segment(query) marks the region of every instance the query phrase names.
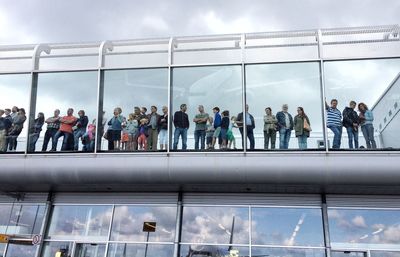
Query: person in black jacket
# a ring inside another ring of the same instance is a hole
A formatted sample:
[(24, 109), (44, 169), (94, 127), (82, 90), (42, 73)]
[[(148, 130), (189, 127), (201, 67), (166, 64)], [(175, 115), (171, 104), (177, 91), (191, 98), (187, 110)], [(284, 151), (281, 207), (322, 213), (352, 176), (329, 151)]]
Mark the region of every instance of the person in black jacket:
[(359, 118), (356, 111), (354, 110), (356, 106), (356, 102), (355, 101), (351, 101), (348, 108), (347, 106), (342, 112), (343, 120), (343, 126), (346, 128), (348, 135), (349, 148), (353, 150), (353, 139), (354, 141), (354, 147), (357, 149), (359, 147), (358, 138), (358, 134)]
[(75, 125), (73, 128), (74, 132), (73, 131), (74, 137), (74, 150), (77, 151), (79, 150), (79, 139), (86, 133), (86, 129), (88, 124), (88, 118), (85, 114), (85, 112), (84, 110), (80, 110), (78, 113), (79, 116)]
[(230, 111), (226, 110), (222, 112), (221, 130), (221, 132), (222, 144), (221, 149), (226, 149), (227, 147), (227, 134), (229, 127), (230, 121), (229, 116), (229, 112)]
[[(252, 151), (255, 147), (255, 142), (253, 130), (255, 129), (255, 124), (254, 117), (250, 114), (248, 113), (249, 107), (247, 103), (246, 105), (246, 114), (244, 119), (243, 116), (243, 112), (239, 113), (237, 116), (236, 124), (237, 124), (242, 137), (242, 146), (244, 149), (243, 129), (243, 124), (246, 124), (247, 136), (249, 138), (250, 144), (250, 148)], [(242, 120), (246, 119), (245, 120), (245, 121)]]
[(173, 121), (175, 128), (174, 135), (173, 150), (177, 150), (177, 148), (179, 140), (179, 136), (183, 137), (182, 138), (182, 150), (186, 150), (187, 146), (187, 131), (189, 127), (189, 121), (188, 116), (186, 113), (187, 108), (186, 104), (181, 104), (180, 109), (180, 111), (175, 112), (173, 119)]

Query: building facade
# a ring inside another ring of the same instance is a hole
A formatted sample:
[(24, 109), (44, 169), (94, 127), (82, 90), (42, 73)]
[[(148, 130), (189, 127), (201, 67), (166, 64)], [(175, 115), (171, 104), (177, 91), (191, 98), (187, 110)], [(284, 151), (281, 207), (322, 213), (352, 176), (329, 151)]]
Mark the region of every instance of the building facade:
[[(4, 257), (39, 256), (119, 257), (174, 256), (260, 256), (351, 257), (400, 256), (400, 153), (400, 137), (398, 131), (400, 56), (399, 25), (387, 26), (241, 34), (85, 43), (0, 46), (0, 109), (21, 109), (9, 128), (0, 135), (0, 193), (0, 251)], [(337, 108), (341, 114), (351, 101), (356, 101), (356, 124), (349, 129), (341, 125), (340, 148), (332, 148), (337, 142), (328, 121), (332, 99), (338, 103)], [(202, 105), (209, 117), (217, 118), (213, 111), (217, 107), (229, 117), (231, 136), (226, 148), (212, 129), (217, 124), (194, 121)], [(61, 116), (76, 116), (82, 111), (81, 119), (61, 128), (62, 136), (57, 142), (51, 135), (47, 146), (45, 142), (47, 133), (60, 129), (49, 119), (58, 108)], [(267, 126), (266, 107), (275, 115), (284, 117), (283, 125)], [(214, 135), (214, 148), (203, 147), (201, 137), (196, 148), (197, 135)], [(313, 129), (302, 139), (306, 126), (297, 124), (304, 119), (299, 110), (303, 109)], [(186, 105), (189, 127), (177, 120), (182, 104)], [(118, 136), (129, 135), (129, 124), (133, 124), (134, 136), (118, 142)], [(161, 115), (165, 109), (164, 128), (161, 123), (162, 116), (152, 119), (151, 110)], [(369, 114), (357, 107), (360, 102), (368, 106)], [(45, 124), (37, 118), (40, 112), (44, 114)], [(182, 134), (174, 148), (177, 131)], [(79, 125), (87, 115), (88, 124)], [(287, 113), (295, 120), (291, 126)], [(187, 134), (186, 147), (181, 143)], [(67, 115), (71, 107), (74, 112)]]

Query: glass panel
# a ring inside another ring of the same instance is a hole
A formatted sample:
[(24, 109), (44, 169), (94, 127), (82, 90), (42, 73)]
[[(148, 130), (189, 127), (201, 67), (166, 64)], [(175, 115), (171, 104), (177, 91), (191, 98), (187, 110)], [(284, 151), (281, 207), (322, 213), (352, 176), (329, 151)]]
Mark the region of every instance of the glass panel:
[[(56, 257), (54, 256), (61, 257), (68, 257), (72, 255), (73, 242), (45, 242), (43, 246), (42, 255), (42, 257)], [(59, 252), (59, 256), (55, 255)]]
[(324, 242), (321, 209), (281, 208), (252, 208), (252, 236), (253, 244), (260, 245), (274, 245), (297, 246), (324, 246)]
[[(97, 111), (97, 72), (66, 72), (62, 73), (42, 73), (38, 75), (38, 83), (35, 121), (31, 128), (30, 135), (31, 144), (29, 148), (30, 152), (37, 151), (46, 151), (50, 149), (53, 151), (60, 150), (64, 151), (81, 150), (83, 147), (82, 142), (85, 142), (85, 151), (94, 150), (89, 148), (95, 137), (90, 133), (94, 133), (93, 127), (95, 127), (94, 121)], [(55, 113), (57, 109), (61, 111), (59, 116)], [(45, 118), (39, 118), (39, 113), (43, 114)], [(57, 139), (53, 142), (53, 135)], [(70, 108), (72, 108), (71, 112), (68, 114)]]
[[(179, 149), (216, 149), (218, 144), (220, 149), (233, 149), (240, 148), (240, 141), (236, 142), (235, 138), (240, 138), (238, 129), (233, 121), (242, 110), (242, 101), (241, 66), (212, 66), (208, 67), (200, 67), (178, 68), (173, 68), (173, 100), (171, 113), (175, 113), (173, 122), (174, 130), (172, 149)], [(181, 106), (186, 105), (185, 115), (182, 115)], [(200, 106), (204, 108), (204, 113), (199, 110)], [(224, 112), (225, 115), (221, 123), (221, 116)], [(207, 121), (207, 116), (212, 118)], [(182, 141), (187, 141), (184, 145)], [(196, 138), (198, 142), (196, 145)]]
[[(357, 148), (361, 149), (372, 148), (383, 148), (387, 149), (400, 148), (400, 138), (397, 132), (399, 126), (398, 105), (400, 102), (400, 91), (398, 79), (398, 75), (400, 70), (400, 59), (379, 59), (377, 60), (341, 61), (329, 62), (325, 62), (325, 75), (326, 95), (329, 106), (332, 99), (337, 99), (336, 113), (344, 117), (342, 125), (339, 121), (335, 123), (335, 117), (340, 117), (331, 109), (328, 110), (328, 125), (332, 129), (328, 129), (329, 139), (333, 148)], [(368, 107), (368, 111), (360, 110), (360, 103), (364, 103)], [(350, 101), (356, 101), (356, 107), (351, 111)], [(394, 85), (387, 94), (383, 95), (384, 93), (393, 83)], [(336, 141), (332, 130), (336, 133)]]
[(328, 211), (330, 236), (332, 247), (343, 248), (357, 247), (358, 248), (371, 248), (400, 249), (400, 210), (356, 210), (334, 209), (329, 209)]
[(22, 257), (20, 256), (27, 257), (35, 257), (36, 252), (37, 250), (37, 246), (21, 244), (9, 244), (7, 248), (7, 250), (6, 257)]
[(105, 253), (105, 244), (77, 244), (76, 247), (74, 256), (77, 257), (104, 257)]
[(112, 210), (112, 206), (82, 206), (66, 205), (64, 206), (54, 206), (48, 232), (47, 238), (52, 239), (69, 239), (102, 240), (107, 239)]
[(182, 242), (198, 243), (200, 244), (204, 243), (235, 244), (249, 244), (249, 223), (248, 208), (237, 208), (225, 206), (220, 206), (218, 207), (184, 207), (183, 212), (182, 235)]
[(154, 256), (155, 257), (169, 257), (173, 256), (174, 246), (170, 245), (138, 244), (110, 244), (109, 247), (107, 256), (110, 257), (146, 257), (146, 256), (150, 257)]
[(367, 257), (367, 256), (366, 252), (362, 252), (346, 251), (332, 251), (331, 254), (332, 257)]
[(249, 256), (249, 247), (228, 246), (202, 245), (181, 245), (179, 257), (184, 257), (223, 257), (228, 256), (230, 257)]
[[(322, 107), (321, 103), (319, 63), (313, 63), (308, 63), (246, 65), (246, 102), (249, 106), (249, 112), (252, 116), (255, 122), (255, 128), (252, 130), (252, 125), (248, 125), (248, 136), (250, 139), (249, 149), (255, 149), (251, 142), (254, 134), (256, 149), (307, 149), (305, 148), (317, 149), (323, 147)], [(307, 121), (313, 131), (305, 128), (305, 121)], [(299, 112), (299, 107), (303, 107), (303, 112)], [(251, 124), (249, 120), (247, 124)]]
[[(136, 70), (116, 70), (104, 71), (104, 93), (103, 120), (102, 124), (105, 129), (108, 141), (103, 140), (101, 146), (102, 150), (125, 150), (129, 151), (138, 150), (155, 150), (159, 149), (157, 145), (159, 130), (160, 128), (160, 144), (163, 144), (162, 149), (166, 149), (167, 132), (165, 122), (161, 122), (161, 114), (167, 113), (168, 109), (162, 107), (167, 105), (168, 101), (168, 69), (138, 69)], [(114, 110), (122, 111), (114, 115)], [(152, 111), (155, 115), (150, 115)], [(154, 105), (156, 109), (151, 108)]]
[[(117, 206), (115, 209), (112, 228), (111, 241), (129, 241), (144, 242), (148, 241), (153, 242), (173, 242), (175, 237), (176, 215), (176, 207), (148, 207), (126, 206)], [(144, 231), (144, 222), (155, 222), (155, 232), (148, 232)], [(149, 234), (147, 239), (147, 233)]]
[[(19, 152), (25, 151), (26, 147), (27, 124), (26, 119), (29, 109), (30, 88), (31, 80), (30, 74), (20, 74), (16, 75), (0, 75), (0, 109), (4, 111), (0, 111), (0, 153), (5, 151), (10, 152), (18, 151)], [(24, 109), (25, 114), (21, 111), (18, 115), (18, 108)]]
[(370, 253), (371, 257), (400, 257), (400, 250), (399, 252), (389, 251), (371, 251)]
[(38, 205), (0, 205), (0, 233), (8, 234), (27, 235), (40, 234), (40, 231), (42, 224), (46, 207)]
[(1, 243), (0, 246), (0, 257), (4, 257), (4, 253), (6, 245), (6, 244)]
[(278, 257), (325, 257), (325, 253), (324, 249), (306, 249), (284, 248), (270, 248), (252, 247), (252, 256), (255, 257), (273, 256)]

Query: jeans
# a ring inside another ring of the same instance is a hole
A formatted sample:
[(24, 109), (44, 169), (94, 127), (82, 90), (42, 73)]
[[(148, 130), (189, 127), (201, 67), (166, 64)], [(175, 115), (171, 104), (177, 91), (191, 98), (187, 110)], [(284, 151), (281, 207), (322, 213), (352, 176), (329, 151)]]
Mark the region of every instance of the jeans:
[(275, 149), (276, 137), (276, 131), (275, 129), (271, 129), (267, 131), (264, 131), (264, 149), (268, 149), (269, 143), (270, 140), (271, 142), (271, 149)]
[(290, 139), (291, 135), (291, 129), (282, 128), (279, 130), (280, 142), (280, 149), (288, 149)]
[(181, 136), (182, 140), (182, 150), (186, 150), (187, 146), (187, 128), (175, 128), (174, 135), (173, 150), (177, 150), (177, 148), (179, 140), (179, 136)]
[(86, 132), (85, 129), (79, 129), (75, 130), (73, 134), (74, 134), (74, 150), (77, 151), (79, 150), (79, 139), (84, 136), (85, 132)]
[(61, 131), (57, 131), (57, 132), (54, 137), (52, 141), (52, 151), (56, 151), (57, 149), (58, 138), (63, 137), (63, 141), (61, 151), (71, 150), (70, 144), (69, 144), (71, 139), (73, 136), (73, 134), (71, 133)]
[(37, 140), (39, 139), (40, 133), (32, 133), (31, 135), (30, 133), (29, 144), (28, 151), (31, 152), (35, 152), (35, 148)]
[(374, 129), (372, 124), (366, 124), (362, 126), (361, 125), (361, 129), (366, 142), (367, 148), (370, 149), (375, 149), (377, 148), (376, 143), (374, 139)]
[(342, 126), (328, 126), (329, 129), (334, 133), (333, 146), (334, 149), (339, 149), (341, 144), (342, 128)]
[[(251, 126), (247, 126), (247, 138), (249, 139), (250, 143), (250, 148), (248, 149), (253, 150), (255, 147), (255, 141), (254, 137), (253, 128)], [(240, 134), (241, 132), (242, 142), (242, 147), (244, 148), (243, 130), (243, 128), (239, 128)]]
[(303, 135), (297, 137), (298, 139), (299, 150), (300, 149), (307, 149), (307, 136), (303, 134)]
[(353, 126), (352, 128), (351, 126), (346, 128), (348, 136), (348, 141), (350, 150), (351, 149), (353, 149), (353, 142), (354, 140), (354, 145), (355, 149), (357, 149), (359, 148), (358, 137), (358, 130), (355, 130)]
[(205, 138), (206, 134), (205, 130), (195, 130), (194, 132), (195, 146), (195, 150), (199, 150), (199, 140), (200, 138), (201, 146), (201, 150), (204, 150), (205, 148)]
[(45, 133), (44, 138), (43, 144), (42, 147), (42, 151), (47, 151), (48, 144), (51, 138), (53, 140), (54, 137), (58, 130), (56, 129), (54, 129), (48, 128)]

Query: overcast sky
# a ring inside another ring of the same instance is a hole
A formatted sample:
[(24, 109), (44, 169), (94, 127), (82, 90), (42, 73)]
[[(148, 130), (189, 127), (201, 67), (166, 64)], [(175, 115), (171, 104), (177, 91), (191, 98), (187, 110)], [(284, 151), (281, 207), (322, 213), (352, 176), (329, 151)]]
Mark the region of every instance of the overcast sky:
[(250, 1), (226, 0), (199, 0), (195, 1), (179, 0), (170, 0), (166, 1), (156, 0), (139, 1), (135, 0), (128, 1), (116, 0), (112, 1), (100, 0), (93, 1), (83, 0), (0, 0), (0, 44), (13, 44), (67, 42), (97, 41), (118, 39), (147, 38), (189, 35), (220, 34), (242, 32), (254, 32), (357, 26), (398, 24), (400, 20), (398, 13), (400, 9), (400, 0), (394, 0), (300, 0), (254, 0)]

